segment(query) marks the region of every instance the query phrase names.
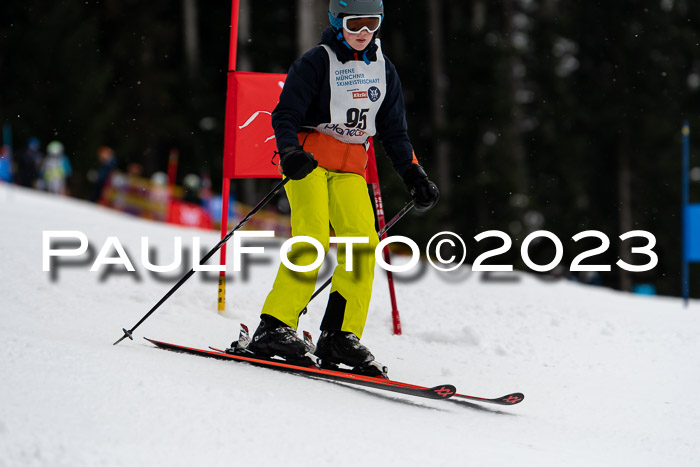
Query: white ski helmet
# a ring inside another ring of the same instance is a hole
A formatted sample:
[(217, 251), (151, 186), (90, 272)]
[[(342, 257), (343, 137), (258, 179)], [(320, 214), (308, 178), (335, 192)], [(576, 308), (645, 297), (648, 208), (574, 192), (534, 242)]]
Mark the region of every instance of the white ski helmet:
[(54, 140), (50, 142), (47, 146), (47, 153), (50, 155), (59, 155), (63, 154), (64, 150), (64, 148), (63, 144), (59, 141)]
[(342, 29), (342, 19), (340, 15), (348, 16), (351, 15), (381, 15), (383, 18), (384, 12), (383, 0), (330, 0), (329, 5), (329, 18), (332, 26), (337, 29)]

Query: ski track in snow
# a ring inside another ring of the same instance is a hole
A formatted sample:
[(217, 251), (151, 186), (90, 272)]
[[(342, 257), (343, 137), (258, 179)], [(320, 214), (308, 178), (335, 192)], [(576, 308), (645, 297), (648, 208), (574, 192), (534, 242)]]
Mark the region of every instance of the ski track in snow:
[[(396, 283), (404, 335), (392, 336), (389, 298), (384, 273), (378, 269), (368, 323), (363, 339), (396, 380), (425, 385), (453, 383), (461, 393), (494, 398), (518, 390), (527, 396), (521, 405), (505, 407), (427, 400), (320, 381), (239, 364), (161, 351), (144, 341), (143, 336), (196, 347), (225, 346), (237, 337), (239, 321), (254, 326), (277, 267), (274, 244), (266, 264), (254, 264), (247, 275), (230, 273), (225, 317), (216, 313), (216, 273), (195, 275), (134, 333), (135, 339), (113, 346), (123, 327), (131, 328), (175, 283), (155, 280), (140, 264), (140, 236), (147, 236), (159, 253), (158, 264), (171, 262), (174, 237), (182, 235), (186, 248), (197, 235), (208, 249), (219, 241), (216, 233), (149, 222), (79, 201), (0, 184), (0, 211), (2, 215), (0, 339), (0, 466), (193, 465), (315, 465), (638, 466), (695, 466), (700, 461), (700, 414), (692, 391), (700, 384), (700, 302), (683, 309), (679, 299), (637, 296), (562, 281), (547, 283), (526, 273), (513, 273), (514, 283), (486, 283), (475, 274), (442, 276), (431, 270), (418, 281)], [(42, 268), (42, 232), (46, 230), (79, 230), (86, 234), (96, 255), (109, 235), (118, 237), (140, 275), (91, 273), (89, 261), (59, 269), (55, 281)], [(316, 339), (325, 302), (320, 296), (302, 319), (301, 328), (311, 330)]]

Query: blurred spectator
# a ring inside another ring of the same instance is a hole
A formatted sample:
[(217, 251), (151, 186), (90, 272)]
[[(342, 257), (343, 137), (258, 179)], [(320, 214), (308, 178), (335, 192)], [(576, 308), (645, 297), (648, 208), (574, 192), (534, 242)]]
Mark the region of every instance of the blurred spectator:
[(47, 154), (41, 166), (41, 173), (46, 191), (56, 194), (67, 195), (66, 179), (72, 174), (72, 170), (70, 162), (64, 152), (64, 147), (62, 143), (58, 141), (51, 141), (47, 147)]
[(127, 175), (130, 177), (137, 177), (139, 178), (143, 176), (143, 166), (139, 163), (136, 162), (132, 162), (127, 165)]
[(30, 138), (26, 147), (17, 154), (16, 161), (16, 173), (15, 182), (21, 186), (30, 187), (36, 187), (36, 184), (42, 162), (44, 158), (44, 154), (42, 153), (39, 139), (33, 137)]
[(113, 149), (107, 146), (102, 146), (98, 149), (97, 154), (99, 165), (97, 171), (92, 175), (94, 184), (94, 188), (91, 200), (94, 202), (98, 202), (101, 198), (104, 187), (109, 179), (113, 170), (116, 168), (116, 158)]
[(201, 187), (201, 179), (198, 175), (190, 173), (186, 175), (183, 179), (183, 184), (184, 192), (183, 201), (190, 203), (201, 205), (202, 201), (199, 194), (199, 191)]
[(166, 221), (168, 212), (171, 188), (168, 184), (168, 177), (166, 173), (162, 172), (155, 172), (150, 179), (151, 183), (150, 195), (152, 215), (154, 219), (161, 221)]
[(8, 183), (12, 181), (12, 164), (11, 147), (5, 145), (0, 148), (0, 181), (4, 181), (8, 182)]
[(202, 172), (201, 187), (199, 191), (199, 197), (201, 200), (202, 204), (206, 205), (209, 199), (213, 196), (212, 185), (211, 177), (207, 169)]

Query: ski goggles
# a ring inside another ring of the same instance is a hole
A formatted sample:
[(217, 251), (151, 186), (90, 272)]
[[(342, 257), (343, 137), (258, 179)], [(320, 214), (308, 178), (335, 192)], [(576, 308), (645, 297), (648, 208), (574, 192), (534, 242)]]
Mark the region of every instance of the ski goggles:
[(366, 29), (370, 33), (376, 32), (380, 27), (382, 19), (382, 15), (365, 15), (361, 16), (355, 15), (357, 16), (347, 16), (343, 17), (343, 28), (348, 32), (352, 34), (357, 34)]

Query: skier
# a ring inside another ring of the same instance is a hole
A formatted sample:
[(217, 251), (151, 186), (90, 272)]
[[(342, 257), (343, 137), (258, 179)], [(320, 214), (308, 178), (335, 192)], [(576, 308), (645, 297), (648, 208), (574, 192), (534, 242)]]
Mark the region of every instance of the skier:
[(29, 187), (35, 187), (39, 172), (44, 155), (41, 151), (41, 147), (39, 139), (33, 137), (30, 138), (26, 147), (18, 154), (17, 163), (16, 183), (22, 186)]
[[(291, 180), (285, 187), (291, 208), (292, 236), (311, 236), (321, 243), (327, 253), (329, 246), (329, 221), (338, 237), (367, 237), (366, 254), (360, 254), (355, 243), (352, 271), (346, 271), (346, 251), (341, 244), (338, 248), (338, 264), (333, 275), (331, 290), (315, 352), (325, 367), (344, 364), (367, 374), (376, 374), (377, 363), (369, 349), (360, 343), (368, 312), (375, 265), (374, 250), (378, 243), (373, 210), (364, 177), (367, 160), (366, 144), (369, 137), (377, 133), (397, 173), (401, 176), (414, 200), (416, 209), (422, 211), (432, 208), (439, 199), (439, 191), (415, 158), (408, 135), (400, 80), (393, 64), (384, 55), (376, 34), (384, 18), (383, 0), (331, 0), (329, 7), (330, 26), (322, 34), (320, 45), (312, 49), (292, 64), (272, 118), (282, 174)], [(260, 323), (248, 347), (255, 354), (266, 356), (276, 355), (291, 360), (301, 359), (312, 349), (296, 333), (300, 313), (304, 310), (314, 290), (318, 269), (308, 272), (295, 272), (280, 264), (274, 284), (263, 306)], [(316, 258), (316, 249), (297, 242), (288, 255), (290, 262), (301, 266), (311, 264)]]
[(52, 193), (62, 195), (67, 195), (66, 180), (72, 175), (72, 170), (70, 162), (64, 151), (64, 147), (62, 143), (58, 141), (51, 141), (47, 146), (47, 153), (41, 167), (42, 176), (46, 190)]
[(94, 182), (93, 192), (91, 200), (96, 203), (100, 202), (105, 187), (108, 183), (117, 165), (117, 161), (113, 149), (108, 146), (100, 146), (97, 151), (97, 156), (99, 163), (97, 170), (91, 171), (91, 177)]

